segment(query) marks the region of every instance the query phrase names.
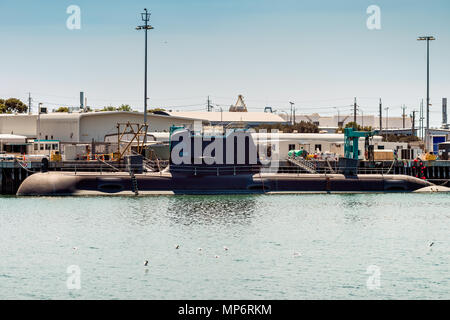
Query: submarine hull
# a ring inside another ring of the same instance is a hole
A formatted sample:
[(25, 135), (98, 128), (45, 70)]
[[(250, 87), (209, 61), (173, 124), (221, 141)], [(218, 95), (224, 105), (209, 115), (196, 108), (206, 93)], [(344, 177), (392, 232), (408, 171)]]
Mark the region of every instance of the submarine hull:
[(136, 174), (137, 191), (130, 176), (126, 173), (110, 173), (106, 174), (65, 172), (47, 172), (33, 174), (22, 183), (17, 192), (17, 196), (109, 196), (114, 195), (118, 196), (131, 195), (146, 195), (177, 194), (236, 194), (289, 193), (360, 193), (383, 192), (411, 192), (434, 185), (430, 183), (413, 177), (401, 175), (365, 175), (347, 176), (339, 174), (244, 174), (222, 176), (206, 175), (187, 175), (167, 173), (154, 173)]

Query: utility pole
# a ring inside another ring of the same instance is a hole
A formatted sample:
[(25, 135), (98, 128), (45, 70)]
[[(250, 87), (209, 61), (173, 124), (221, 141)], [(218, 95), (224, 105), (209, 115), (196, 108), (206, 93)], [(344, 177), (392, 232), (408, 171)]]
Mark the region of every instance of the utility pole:
[(424, 134), (423, 130), (424, 126), (424, 114), (423, 105), (424, 107), (423, 101), (424, 103), (423, 98), (420, 105), (420, 117), (419, 121), (420, 131), (420, 137), (423, 141), (424, 137)]
[(292, 126), (295, 121), (293, 118), (293, 107), (295, 103), (291, 102), (289, 102), (290, 104), (291, 109), (290, 122)]
[(207, 111), (210, 112), (211, 112), (211, 108), (210, 99), (208, 95), (207, 102)]
[(38, 145), (38, 149), (40, 152), (40, 142), (41, 138), (40, 120), (40, 116), (42, 103), (39, 103), (38, 106), (38, 113), (37, 130), (36, 137), (37, 135)]
[[(145, 30), (145, 70), (144, 91), (144, 125), (147, 126), (147, 104), (148, 100), (147, 93), (147, 45), (148, 42), (147, 37), (147, 31), (155, 28), (148, 24), (150, 17), (151, 13), (150, 15), (145, 7), (144, 11), (146, 12), (140, 14), (143, 22), (144, 20), (145, 24), (146, 25), (136, 27), (136, 30)], [(146, 136), (145, 134), (143, 143), (145, 144), (147, 140), (147, 134)]]
[(360, 108), (359, 110), (361, 111), (361, 115), (362, 125), (361, 125), (364, 129), (364, 113), (362, 109)]
[(296, 123), (296, 117), (295, 119), (296, 115), (296, 109), (294, 106), (293, 113), (293, 123), (294, 127)]
[(389, 130), (388, 123), (388, 115), (389, 107), (387, 107), (385, 108), (386, 114), (386, 140), (387, 142), (388, 132), (388, 128)]
[(417, 111), (413, 111), (412, 114), (412, 136), (415, 136), (415, 117), (416, 119), (415, 115)]
[(406, 116), (405, 111), (407, 108), (407, 107), (403, 105), (402, 107), (403, 113), (402, 112), (403, 127), (402, 127), (404, 130), (405, 126), (405, 122)]
[(31, 93), (29, 93), (28, 104), (28, 113), (30, 116), (31, 112), (31, 106), (32, 102)]
[(380, 120), (379, 118), (380, 128), (380, 133), (382, 130), (382, 101), (380, 97), (379, 106), (379, 116)]
[(340, 128), (340, 111), (338, 107), (332, 107), (337, 110), (337, 116), (338, 114), (337, 123), (337, 127)]
[(423, 36), (416, 39), (419, 41), (427, 41), (427, 90), (426, 111), (426, 131), (425, 133), (426, 137), (426, 141), (425, 146), (426, 144), (426, 149), (428, 149), (428, 140), (429, 130), (430, 120), (429, 116), (430, 96), (429, 75), (430, 68), (429, 67), (429, 42), (437, 39), (432, 36)]
[(357, 100), (355, 96), (354, 101), (354, 124), (353, 126), (355, 131), (357, 128), (357, 118), (356, 114), (357, 110)]

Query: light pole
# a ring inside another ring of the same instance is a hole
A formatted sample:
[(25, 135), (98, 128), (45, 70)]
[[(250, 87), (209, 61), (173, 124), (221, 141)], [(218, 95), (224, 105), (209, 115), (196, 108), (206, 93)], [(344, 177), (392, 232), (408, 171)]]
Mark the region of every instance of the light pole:
[(289, 102), (291, 107), (291, 124), (292, 126), (295, 122), (295, 119), (293, 119), (293, 107), (295, 103), (291, 102)]
[(386, 110), (386, 140), (387, 142), (388, 132), (388, 128), (389, 130), (388, 125), (388, 115), (389, 107), (387, 107), (383, 110)]
[(428, 149), (428, 145), (429, 125), (429, 113), (430, 99), (429, 94), (430, 96), (429, 83), (429, 42), (437, 39), (432, 36), (422, 36), (417, 38), (418, 41), (427, 41), (427, 90), (426, 111), (426, 134), (425, 132), (426, 138), (426, 149)]
[[(143, 22), (144, 20), (145, 24), (146, 25), (136, 27), (136, 30), (145, 30), (145, 70), (144, 91), (144, 125), (147, 126), (147, 99), (148, 101), (147, 94), (147, 31), (155, 28), (148, 24), (150, 17), (151, 14), (147, 12), (147, 11), (146, 7), (144, 10), (145, 12), (140, 14)], [(144, 142), (143, 142), (145, 145), (147, 138), (146, 134), (144, 137)]]
[(338, 117), (337, 122), (338, 130), (340, 126), (339, 127), (340, 121), (340, 111), (338, 107), (332, 107), (337, 110)]
[(364, 131), (364, 113), (362, 109), (360, 107), (359, 109), (361, 113), (361, 117), (362, 127)]
[(289, 116), (288, 112), (284, 111), (285, 110), (281, 110), (276, 112), (281, 113), (287, 114), (286, 115), (286, 124), (289, 123)]

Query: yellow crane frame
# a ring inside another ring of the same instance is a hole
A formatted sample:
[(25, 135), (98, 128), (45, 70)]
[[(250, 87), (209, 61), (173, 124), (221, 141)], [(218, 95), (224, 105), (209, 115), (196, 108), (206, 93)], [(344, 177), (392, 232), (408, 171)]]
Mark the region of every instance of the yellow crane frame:
[[(118, 137), (118, 150), (117, 154), (118, 159), (116, 160), (120, 161), (128, 150), (132, 147), (133, 142), (137, 141), (137, 151), (140, 155), (144, 148), (144, 143), (145, 139), (143, 138), (147, 135), (148, 129), (148, 124), (134, 123), (126, 122), (128, 123), (117, 123)], [(122, 149), (121, 145), (125, 143), (122, 140), (124, 135), (132, 134), (133, 136), (130, 141), (126, 142), (126, 146)], [(142, 136), (142, 141), (140, 140)]]

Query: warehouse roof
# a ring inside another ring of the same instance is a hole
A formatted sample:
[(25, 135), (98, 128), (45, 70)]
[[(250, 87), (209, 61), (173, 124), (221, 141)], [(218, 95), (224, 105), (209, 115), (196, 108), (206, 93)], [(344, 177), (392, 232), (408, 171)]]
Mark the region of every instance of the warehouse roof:
[(259, 112), (168, 112), (169, 116), (182, 117), (187, 118), (200, 119), (211, 122), (238, 122), (261, 123), (285, 123), (286, 121), (278, 115), (273, 113)]
[[(116, 111), (101, 111), (96, 112), (75, 112), (71, 113), (65, 112), (53, 112), (40, 115), (41, 119), (65, 120), (70, 119), (78, 120), (84, 117), (103, 116), (120, 114), (121, 115), (142, 115), (143, 117), (143, 112)], [(199, 118), (186, 117), (174, 115), (164, 115), (158, 114), (148, 113), (148, 118), (165, 118), (170, 117), (183, 120), (203, 120)], [(37, 114), (31, 114), (33, 115), (25, 114), (19, 114), (0, 114), (0, 117), (37, 117)]]

